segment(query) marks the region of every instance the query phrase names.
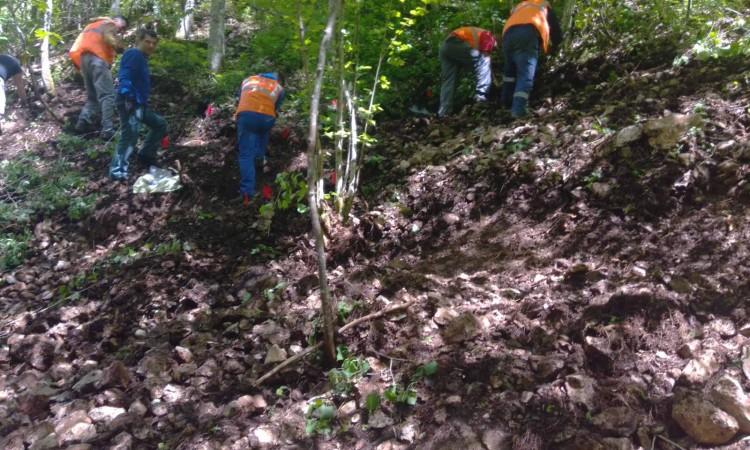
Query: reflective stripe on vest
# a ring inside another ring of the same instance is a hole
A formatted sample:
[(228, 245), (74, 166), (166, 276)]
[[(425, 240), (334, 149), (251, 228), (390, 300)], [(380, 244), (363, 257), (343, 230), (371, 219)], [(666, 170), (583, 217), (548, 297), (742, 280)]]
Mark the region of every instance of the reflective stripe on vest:
[(236, 113), (245, 112), (255, 112), (276, 117), (276, 103), (283, 90), (282, 86), (275, 80), (270, 79), (259, 76), (252, 76), (244, 80), (242, 84), (240, 101)]
[(114, 61), (116, 51), (104, 38), (104, 31), (109, 26), (115, 26), (115, 22), (108, 18), (103, 18), (90, 24), (79, 34), (70, 51), (69, 55), (75, 66), (80, 69), (81, 65), (81, 58), (84, 53), (91, 53), (105, 61), (111, 66)]
[(479, 37), (480, 33), (488, 31), (478, 27), (462, 27), (455, 30), (451, 33), (451, 36), (455, 36), (465, 42), (469, 45), (474, 49), (478, 49), (479, 45)]
[(519, 4), (513, 9), (510, 17), (504, 26), (503, 35), (511, 26), (524, 25), (533, 25), (537, 30), (541, 38), (543, 49), (546, 54), (549, 50), (550, 34), (550, 28), (547, 19), (547, 10), (550, 6), (546, 0), (525, 0)]

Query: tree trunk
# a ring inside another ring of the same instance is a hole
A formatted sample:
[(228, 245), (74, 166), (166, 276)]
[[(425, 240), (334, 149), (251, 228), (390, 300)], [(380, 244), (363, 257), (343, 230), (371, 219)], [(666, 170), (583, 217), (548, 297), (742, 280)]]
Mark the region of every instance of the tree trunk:
[(185, 0), (184, 15), (180, 21), (180, 24), (176, 33), (176, 38), (184, 39), (189, 41), (194, 18), (195, 0)]
[(304, 78), (304, 83), (307, 84), (309, 77), (309, 70), (308, 57), (307, 53), (305, 40), (306, 34), (306, 28), (302, 13), (302, 0), (297, 0), (297, 11), (298, 31), (298, 35), (300, 43), (300, 56), (302, 60), (302, 66)]
[(325, 30), (320, 45), (315, 82), (312, 94), (310, 112), (310, 119), (307, 154), (308, 158), (308, 196), (313, 232), (315, 240), (320, 284), (321, 308), (321, 313), (323, 317), (324, 351), (326, 358), (330, 364), (335, 363), (336, 352), (335, 347), (335, 337), (334, 303), (331, 297), (328, 285), (326, 264), (325, 243), (322, 231), (319, 210), (319, 193), (314, 187), (319, 183), (321, 176), (319, 165), (323, 155), (318, 142), (318, 118), (322, 83), (326, 65), (327, 52), (333, 35), (338, 13), (341, 7), (341, 0), (329, 0), (329, 13)]
[(55, 95), (55, 86), (51, 71), (51, 67), (49, 55), (49, 34), (52, 24), (52, 15), (54, 8), (53, 0), (46, 0), (46, 7), (43, 22), (44, 37), (41, 44), (41, 74), (45, 90), (50, 94)]
[(113, 16), (120, 15), (121, 13), (121, 7), (120, 9), (121, 0), (112, 0), (110, 11)]
[(209, 63), (211, 71), (218, 72), (221, 67), (225, 48), (225, 22), (226, 0), (212, 0), (211, 7), (211, 17), (208, 46), (209, 44)]

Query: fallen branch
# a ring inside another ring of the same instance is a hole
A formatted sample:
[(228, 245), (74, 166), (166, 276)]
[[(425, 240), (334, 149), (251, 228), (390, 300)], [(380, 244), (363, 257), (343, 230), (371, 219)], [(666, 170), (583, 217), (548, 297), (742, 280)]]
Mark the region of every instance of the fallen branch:
[[(321, 348), (323, 343), (321, 342), (307, 348), (301, 352), (287, 359), (279, 364), (271, 370), (253, 382), (253, 386), (257, 387), (282, 370), (300, 360), (317, 349)], [(412, 302), (406, 303), (389, 307), (377, 312), (361, 317), (346, 324), (338, 330), (338, 335), (365, 322), (373, 320), (391, 313), (405, 309), (411, 306)]]
[(652, 443), (652, 450), (654, 449), (655, 442), (656, 438), (658, 438), (672, 445), (681, 450), (686, 450), (686, 449), (675, 442), (661, 435), (656, 435), (654, 436), (654, 440)]

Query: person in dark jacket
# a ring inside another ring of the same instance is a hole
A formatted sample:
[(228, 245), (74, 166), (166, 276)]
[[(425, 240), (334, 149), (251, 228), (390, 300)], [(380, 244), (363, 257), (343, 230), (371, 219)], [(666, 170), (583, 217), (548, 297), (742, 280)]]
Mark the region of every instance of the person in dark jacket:
[(12, 81), (16, 89), (18, 97), (25, 102), (27, 98), (23, 73), (20, 63), (16, 58), (6, 54), (0, 54), (0, 119), (4, 116), (6, 108), (6, 101), (5, 86), (7, 82)]
[(148, 103), (151, 85), (148, 59), (155, 50), (158, 43), (158, 37), (154, 29), (142, 28), (137, 32), (137, 47), (129, 49), (123, 54), (118, 75), (119, 82), (116, 103), (120, 119), (121, 131), (109, 172), (111, 178), (117, 180), (126, 180), (128, 176), (129, 158), (137, 145), (139, 133), (140, 124), (146, 124), (150, 129), (138, 154), (138, 158), (145, 167), (157, 166), (157, 151), (162, 138), (166, 135), (167, 125), (163, 117), (151, 110)]
[(506, 23), (503, 32), (503, 44), (504, 62), (502, 100), (503, 105), (510, 110), (513, 117), (518, 118), (526, 115), (529, 96), (532, 91), (536, 69), (540, 54), (540, 48), (546, 55), (552, 48), (560, 45), (563, 39), (563, 35), (559, 22), (547, 0), (526, 0), (521, 2), (513, 9), (510, 17)]

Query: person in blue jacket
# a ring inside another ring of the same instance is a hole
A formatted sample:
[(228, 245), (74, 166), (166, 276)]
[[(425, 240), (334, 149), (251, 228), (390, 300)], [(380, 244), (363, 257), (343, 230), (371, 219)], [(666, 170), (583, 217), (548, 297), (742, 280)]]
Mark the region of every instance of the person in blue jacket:
[(139, 161), (146, 167), (158, 166), (157, 157), (157, 151), (161, 140), (166, 135), (167, 127), (165, 119), (150, 109), (148, 103), (150, 91), (150, 75), (148, 63), (148, 59), (154, 52), (158, 43), (158, 34), (151, 28), (141, 28), (137, 33), (137, 47), (129, 49), (124, 53), (121, 60), (118, 78), (119, 82), (116, 103), (119, 114), (121, 130), (120, 137), (115, 150), (109, 172), (109, 176), (115, 180), (126, 180), (128, 176), (129, 158), (137, 145), (139, 129), (141, 122), (150, 128), (142, 147), (137, 153)]

